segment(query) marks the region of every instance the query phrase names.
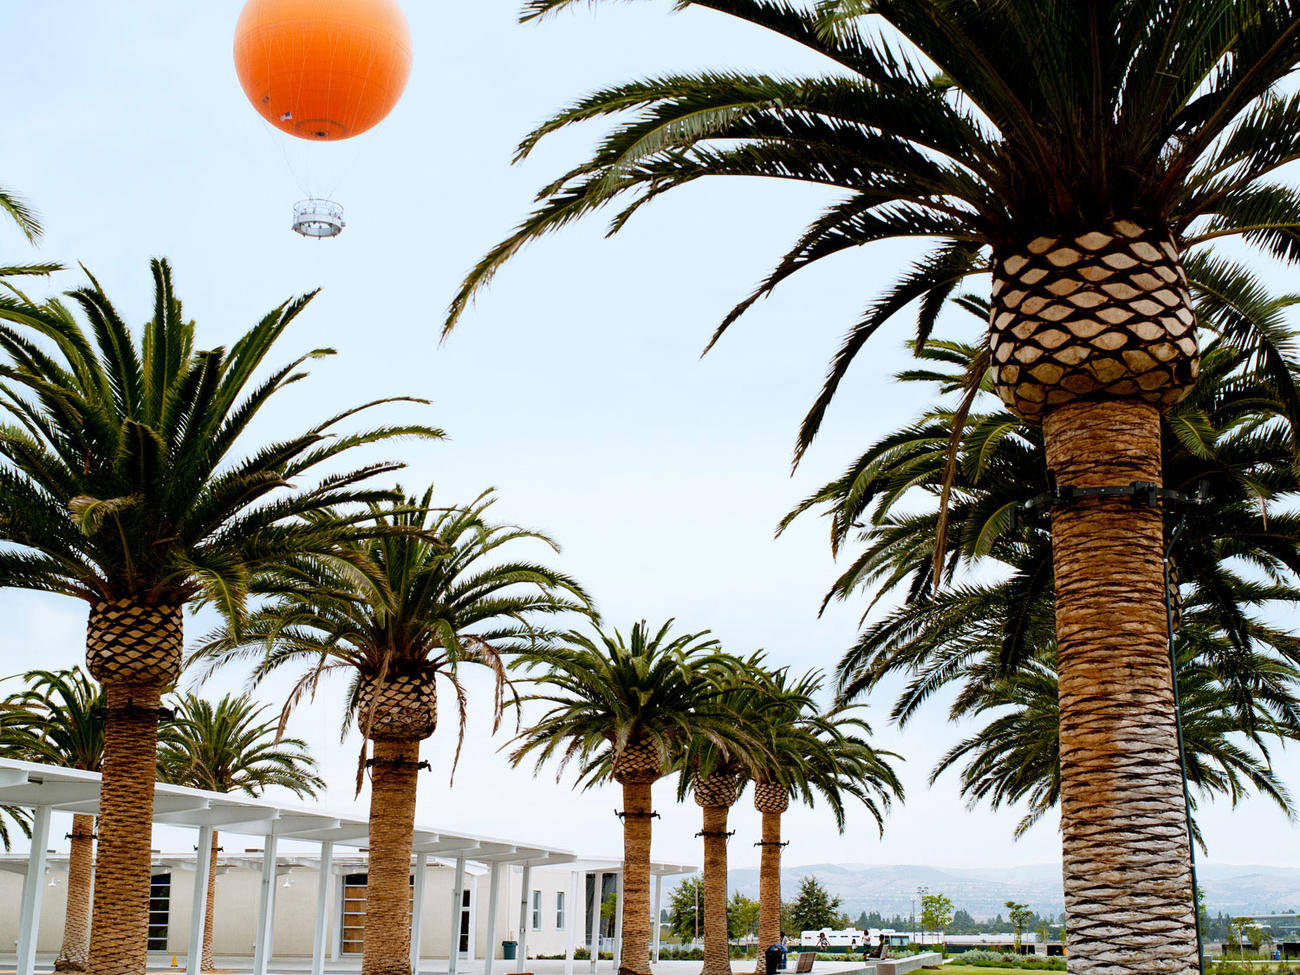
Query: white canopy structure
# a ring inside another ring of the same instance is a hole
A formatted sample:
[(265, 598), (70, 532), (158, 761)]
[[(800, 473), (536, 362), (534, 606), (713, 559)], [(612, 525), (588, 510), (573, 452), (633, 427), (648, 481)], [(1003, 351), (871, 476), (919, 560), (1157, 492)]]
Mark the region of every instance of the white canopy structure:
[[(155, 785), (153, 823), (198, 830), (186, 975), (199, 975), (199, 969), (213, 831), (263, 838), (258, 924), (254, 940), (253, 975), (266, 975), (273, 946), (273, 917), (279, 841), (318, 845), (320, 869), (312, 975), (323, 975), (326, 939), (334, 889), (329, 881), (335, 845), (363, 850), (368, 847), (368, 820), (255, 798), (160, 784)], [(40, 918), (40, 890), (45, 872), (51, 812), (97, 815), (101, 777), (96, 773), (0, 758), (0, 805), (29, 808), (33, 815), (31, 850), (26, 863), (19, 918), (18, 975), (33, 975)], [(567, 865), (572, 872), (572, 903), (579, 904), (579, 878), (595, 872), (598, 892), (603, 874), (616, 873), (621, 903), (622, 863), (617, 860), (581, 859), (573, 851), (417, 825), (413, 837), (416, 876), (423, 876), (431, 858), (455, 867), (454, 901), (464, 887), (466, 862), (484, 865), (490, 874), (488, 945), (494, 944), (501, 866), (521, 865), (526, 892), (532, 866)], [(653, 863), (651, 870), (657, 881), (653, 918), (660, 916), (662, 877), (696, 872), (692, 865)], [(526, 959), (525, 903), (520, 904), (519, 965)], [(570, 924), (566, 974), (572, 973), (577, 924)], [(420, 958), (420, 926), (412, 921), (412, 960)], [(415, 885), (413, 919), (420, 918), (424, 884)], [(456, 975), (455, 951), (448, 960), (448, 975)], [(484, 975), (493, 975), (490, 951)], [(658, 955), (658, 928), (655, 924), (655, 951)], [(598, 897), (593, 899), (593, 918), (598, 910)], [(596, 971), (595, 951), (590, 970)]]

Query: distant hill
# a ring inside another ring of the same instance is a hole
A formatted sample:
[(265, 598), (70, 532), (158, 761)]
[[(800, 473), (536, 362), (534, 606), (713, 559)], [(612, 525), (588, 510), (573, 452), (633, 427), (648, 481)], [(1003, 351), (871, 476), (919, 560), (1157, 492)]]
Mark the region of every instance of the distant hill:
[[(918, 885), (947, 894), (958, 908), (967, 910), (978, 920), (1004, 913), (1006, 900), (1022, 901), (1041, 914), (1063, 912), (1063, 892), (1059, 865), (1033, 865), (979, 868), (939, 868), (915, 865), (870, 866), (851, 864), (814, 864), (782, 869), (783, 893), (790, 894), (804, 875), (816, 875), (832, 893), (843, 898), (843, 909), (853, 918), (863, 911), (877, 910), (886, 915), (910, 916)], [(1198, 872), (1211, 915), (1221, 912), (1235, 915), (1300, 909), (1300, 868), (1288, 867), (1200, 864)], [(729, 874), (729, 887), (755, 899), (759, 893), (757, 869), (732, 869)]]

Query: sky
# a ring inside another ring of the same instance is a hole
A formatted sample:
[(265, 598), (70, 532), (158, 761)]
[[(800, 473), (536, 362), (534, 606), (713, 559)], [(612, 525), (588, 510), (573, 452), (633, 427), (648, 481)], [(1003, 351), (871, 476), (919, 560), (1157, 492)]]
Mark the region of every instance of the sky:
[[(338, 350), (258, 422), (259, 438), (297, 430), (341, 406), (388, 394), (426, 397), (432, 404), (387, 413), (444, 427), (448, 441), (396, 444), (375, 454), (405, 461), (400, 481), (412, 491), (432, 482), (440, 502), (458, 503), (496, 486), (498, 518), (547, 530), (564, 548), (552, 562), (582, 580), (611, 624), (676, 618), (685, 630), (709, 629), (736, 653), (764, 648), (774, 663), (831, 670), (855, 634), (861, 604), (817, 609), (836, 572), (823, 526), (809, 517), (775, 540), (777, 520), (882, 434), (912, 419), (925, 405), (925, 391), (890, 379), (907, 362), (901, 318), (855, 366), (807, 459), (791, 477), (793, 435), (843, 331), (911, 253), (899, 245), (847, 254), (809, 270), (752, 311), (706, 358), (699, 355), (711, 330), (830, 197), (809, 188), (735, 182), (693, 186), (662, 199), (610, 241), (596, 218), (532, 246), (501, 274), (446, 342), (438, 342), (443, 312), (463, 273), (527, 211), (537, 189), (579, 158), (600, 128), (558, 136), (522, 165), (511, 166), (513, 146), (537, 122), (591, 88), (655, 73), (706, 68), (793, 72), (824, 67), (787, 43), (710, 12), (672, 13), (669, 1), (585, 6), (540, 25), (518, 25), (514, 0), (459, 3), (406, 0), (415, 60), (406, 94), (385, 123), (359, 138), (333, 146), (301, 144), (272, 131), (243, 99), (230, 58), (238, 1), (24, 4), (0, 4), (7, 56), (0, 60), (0, 182), (39, 208), (48, 231), (38, 251), (0, 228), (4, 261), (46, 259), (87, 266), (136, 326), (150, 314), (149, 258), (166, 255), (203, 347), (227, 343), (288, 296), (323, 289), (281, 343), (280, 360), (322, 345)], [(972, 728), (950, 725), (940, 696), (903, 730), (888, 724), (889, 687), (869, 708), (877, 745), (900, 753), (907, 800), (889, 814), (882, 837), (866, 813), (855, 809), (842, 836), (825, 810), (793, 808), (786, 816), (787, 863), (1002, 865), (1059, 861), (1059, 824), (1050, 816), (1017, 841), (1012, 832), (1023, 810), (967, 809), (952, 773), (927, 784), (935, 759)], [(448, 784), (456, 730), (448, 720), (425, 746), (417, 819), (423, 825), (531, 840), (607, 857), (622, 849), (613, 788), (576, 793), (553, 770), (511, 769), (502, 751), (509, 729), (492, 737), (487, 684), (476, 677), (466, 744), (453, 784)], [(0, 674), (82, 661), (86, 609), (74, 600), (0, 592)], [(1296, 865), (1300, 830), (1264, 799), (1201, 804), (1200, 823), (1213, 862)], [(329, 784), (321, 808), (363, 812), (368, 795), (352, 796), (358, 740), (339, 741), (342, 680), (295, 714), (289, 732), (310, 742)], [(699, 809), (675, 803), (667, 780), (656, 787), (655, 859), (699, 863)], [(289, 231), (290, 206), (305, 189), (331, 193), (346, 209), (347, 231), (334, 241), (306, 241)], [(746, 796), (733, 812), (732, 864), (757, 865), (758, 816)], [(204, 683), (203, 694), (247, 693), (246, 672), (231, 668)], [(1275, 754), (1283, 781), (1300, 779), (1300, 751)], [(278, 708), (288, 684), (276, 678), (251, 692)], [(186, 851), (193, 838), (172, 830), (153, 845)], [(61, 274), (52, 288), (78, 285), (78, 269)], [(202, 617), (186, 623), (191, 639), (213, 622)]]

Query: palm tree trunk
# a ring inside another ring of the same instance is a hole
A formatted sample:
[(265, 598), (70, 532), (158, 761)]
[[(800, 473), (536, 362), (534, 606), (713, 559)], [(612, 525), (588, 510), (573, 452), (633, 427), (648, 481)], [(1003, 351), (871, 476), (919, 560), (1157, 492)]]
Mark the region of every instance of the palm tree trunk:
[(86, 971), (89, 950), (91, 901), (94, 869), (94, 836), (95, 820), (93, 816), (78, 814), (73, 817), (69, 848), (69, 867), (64, 930), (61, 948), (54, 965), (55, 971)]
[(703, 876), (704, 898), (704, 962), (701, 975), (731, 975), (730, 952), (727, 919), (727, 835), (728, 807), (703, 806), (703, 837), (704, 853)]
[(762, 812), (761, 837), (762, 841), (759, 884), (759, 921), (758, 954), (756, 972), (760, 975), (766, 971), (765, 952), (767, 948), (780, 943), (781, 882), (780, 877), (781, 851), (781, 813)]
[(212, 833), (205, 911), (205, 915), (200, 968), (203, 972), (215, 971), (213, 948), (214, 905), (218, 855), (218, 832), (214, 829)]
[(652, 783), (626, 781), (623, 785), (624, 811), (624, 873), (622, 913), (622, 947), (618, 967), (618, 975), (647, 975), (650, 971), (650, 874)]
[[(1058, 650), (1063, 858), (1071, 972), (1113, 975), (1196, 972), (1197, 966), (1187, 824), (1177, 742), (1163, 592), (1163, 527), (1161, 511), (1123, 498), (1089, 497), (1056, 507), (1052, 519)], [(1049, 413), (1044, 427), (1048, 464), (1062, 486), (1097, 487), (1161, 482), (1160, 422), (1157, 407), (1129, 400), (1069, 403)]]
[(411, 861), (418, 766), (419, 740), (384, 740), (374, 741), (369, 828), (369, 862), (363, 935), (362, 975), (410, 975), (411, 882)]
[(146, 969), (152, 826), (160, 685), (105, 681), (106, 709), (98, 830), (98, 852), (95, 866), (91, 934), (88, 969), (96, 975), (141, 975)]

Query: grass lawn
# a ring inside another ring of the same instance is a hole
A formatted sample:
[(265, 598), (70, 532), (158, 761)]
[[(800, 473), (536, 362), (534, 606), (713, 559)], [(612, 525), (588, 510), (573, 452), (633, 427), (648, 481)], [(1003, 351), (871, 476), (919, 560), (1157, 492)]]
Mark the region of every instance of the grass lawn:
[(1012, 968), (975, 966), (958, 964), (954, 962), (943, 966), (940, 970), (944, 975), (1036, 975), (1040, 972), (1046, 972), (1050, 975), (1064, 975), (1064, 973), (1053, 973), (1046, 970), (1031, 970)]

